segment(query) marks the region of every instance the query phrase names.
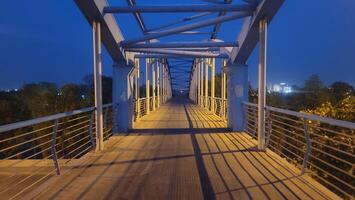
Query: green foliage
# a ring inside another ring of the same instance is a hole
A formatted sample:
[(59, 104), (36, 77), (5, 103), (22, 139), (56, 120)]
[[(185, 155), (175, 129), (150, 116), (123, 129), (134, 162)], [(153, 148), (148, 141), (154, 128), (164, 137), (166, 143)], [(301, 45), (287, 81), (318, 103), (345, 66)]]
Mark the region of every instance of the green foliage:
[[(59, 87), (53, 83), (45, 82), (25, 84), (20, 90), (8, 92), (0, 92), (0, 125), (36, 118), (47, 115), (69, 111), (85, 107), (89, 107), (94, 105), (94, 89), (93, 76), (89, 75), (84, 78), (85, 84), (77, 84), (69, 83)], [(112, 81), (111, 77), (103, 76), (102, 80), (103, 90), (103, 104), (112, 102)]]

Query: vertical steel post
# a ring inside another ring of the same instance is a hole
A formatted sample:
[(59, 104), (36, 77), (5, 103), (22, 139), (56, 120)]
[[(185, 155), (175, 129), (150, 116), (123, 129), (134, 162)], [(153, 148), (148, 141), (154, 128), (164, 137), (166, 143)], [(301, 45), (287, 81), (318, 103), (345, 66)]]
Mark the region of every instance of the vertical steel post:
[(200, 94), (201, 90), (201, 75), (200, 70), (201, 72), (200, 67), (200, 59), (197, 59), (197, 72), (196, 70), (197, 74), (197, 104), (200, 105), (201, 105), (201, 92)]
[(156, 74), (157, 78), (157, 104), (159, 108), (160, 106), (160, 102), (161, 104), (160, 99), (160, 64), (161, 66), (160, 59), (158, 63), (157, 61), (157, 68), (156, 72), (157, 76)]
[(154, 62), (153, 62), (151, 67), (152, 69), (152, 73), (151, 71), (152, 75), (152, 110), (155, 111), (156, 107), (156, 68), (157, 62), (155, 59)]
[(94, 77), (95, 99), (95, 105), (96, 111), (95, 109), (96, 124), (95, 122), (96, 128), (96, 151), (100, 151), (103, 150), (103, 123), (102, 102), (102, 62), (101, 57), (102, 53), (101, 46), (101, 26), (99, 22), (94, 21), (93, 24), (93, 34), (94, 64)]
[(304, 130), (306, 142), (306, 150), (304, 154), (304, 156), (302, 168), (301, 173), (302, 175), (306, 172), (309, 158), (309, 156), (312, 150), (312, 145), (309, 132), (309, 127), (307, 119), (304, 119)]
[(226, 118), (227, 114), (226, 104), (227, 106), (226, 92), (227, 88), (226, 90), (227, 86), (226, 88), (227, 78), (226, 74), (223, 70), (222, 75), (223, 73), (223, 96), (224, 100), (223, 103), (224, 107), (223, 110), (224, 118)]
[(58, 131), (58, 120), (57, 118), (54, 122), (53, 132), (52, 136), (51, 147), (52, 157), (54, 164), (54, 165), (56, 169), (57, 175), (60, 175), (60, 166), (59, 166), (57, 154), (56, 149), (57, 129)]
[(221, 106), (222, 108), (222, 115), (224, 119), (225, 117), (225, 88), (226, 90), (225, 85), (225, 71), (224, 73), (223, 69), (226, 65), (226, 61), (224, 58), (222, 61), (221, 81), (221, 96), (222, 102)]
[(140, 114), (140, 87), (139, 83), (140, 73), (140, 62), (139, 58), (136, 58), (135, 61), (136, 72), (135, 87), (135, 91), (136, 107), (136, 113), (137, 117), (135, 118), (139, 118)]
[(149, 114), (150, 112), (150, 87), (149, 74), (149, 70), (150, 60), (148, 57), (146, 60), (146, 68), (145, 72), (146, 78), (146, 114)]
[(260, 150), (264, 150), (265, 148), (265, 117), (266, 95), (266, 64), (267, 44), (267, 21), (264, 19), (259, 21), (259, 55), (258, 76), (258, 149)]
[[(208, 110), (209, 109), (208, 106), (208, 93), (209, 87), (208, 87), (209, 71), (209, 63), (205, 63), (205, 106)], [(204, 61), (207, 62), (207, 60)]]
[(215, 58), (212, 58), (211, 61), (211, 110), (214, 114), (215, 112)]
[(95, 110), (93, 110), (90, 117), (89, 132), (91, 142), (92, 148), (93, 149), (95, 149), (96, 142), (95, 141), (95, 137), (92, 130), (93, 130), (93, 124), (95, 116)]

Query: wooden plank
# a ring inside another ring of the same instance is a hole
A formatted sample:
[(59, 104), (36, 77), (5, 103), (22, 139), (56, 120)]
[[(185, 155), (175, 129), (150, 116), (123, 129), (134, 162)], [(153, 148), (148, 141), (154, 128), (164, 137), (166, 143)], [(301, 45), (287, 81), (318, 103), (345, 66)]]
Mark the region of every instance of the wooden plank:
[[(233, 133), (215, 132), (209, 133), (213, 128), (227, 126), (220, 123), (220, 118), (211, 114), (202, 108), (183, 102), (176, 102), (172, 101), (143, 118), (136, 127), (145, 128), (149, 131), (145, 133), (136, 133), (126, 136), (118, 136), (111, 138), (102, 153), (89, 155), (87, 163), (74, 169), (69, 173), (64, 175), (36, 197), (45, 199), (53, 197), (63, 198), (110, 199), (206, 199), (206, 184), (210, 184), (212, 195), (217, 199), (335, 199), (339, 198), (307, 175), (299, 176), (299, 170), (271, 151), (262, 152), (254, 150), (257, 142), (245, 133)], [(191, 123), (188, 119), (196, 121)], [(171, 130), (165, 128), (172, 126)], [(200, 126), (204, 129), (196, 129)]]

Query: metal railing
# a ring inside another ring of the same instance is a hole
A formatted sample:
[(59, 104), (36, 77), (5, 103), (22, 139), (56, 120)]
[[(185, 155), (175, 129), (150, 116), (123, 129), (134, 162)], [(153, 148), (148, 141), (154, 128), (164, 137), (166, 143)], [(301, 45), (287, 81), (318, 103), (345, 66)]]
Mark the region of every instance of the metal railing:
[[(344, 198), (349, 199), (354, 198), (355, 190), (355, 178), (354, 174), (355, 152), (355, 123), (338, 120), (322, 117), (315, 115), (297, 112), (271, 107), (266, 107), (266, 121), (265, 125), (266, 129), (265, 135), (267, 147), (279, 155), (300, 168), (302, 174), (306, 172), (322, 184)], [(245, 110), (245, 124), (246, 130), (252, 137), (257, 138), (257, 105), (252, 103), (244, 102)]]
[[(211, 98), (213, 97), (207, 96), (209, 97), (203, 96), (202, 99), (202, 107), (203, 107), (207, 109), (215, 114), (219, 116), (225, 120), (227, 119), (227, 99), (223, 99), (218, 97)], [(212, 108), (212, 103), (214, 106), (214, 108)]]
[[(134, 110), (134, 117), (135, 121), (144, 116), (148, 114), (147, 109), (147, 99), (145, 98), (138, 98), (140, 99), (133, 100)], [(158, 109), (163, 103), (163, 97), (161, 96), (159, 96), (160, 101), (158, 104), (158, 96), (155, 96), (155, 108)], [(150, 112), (153, 111), (153, 97), (149, 97), (149, 102), (150, 108), (149, 110)], [(137, 106), (139, 106), (139, 110), (138, 111)]]
[[(96, 141), (95, 118), (95, 107), (81, 109), (16, 123), (0, 126), (0, 167), (3, 174), (0, 183), (0, 193), (2, 197), (8, 199), (15, 198), (34, 187), (39, 185), (45, 181), (50, 177), (61, 173), (61, 168), (67, 166), (70, 162), (79, 158), (95, 148)], [(107, 140), (113, 133), (113, 113), (112, 104), (103, 105), (104, 125), (104, 140)]]

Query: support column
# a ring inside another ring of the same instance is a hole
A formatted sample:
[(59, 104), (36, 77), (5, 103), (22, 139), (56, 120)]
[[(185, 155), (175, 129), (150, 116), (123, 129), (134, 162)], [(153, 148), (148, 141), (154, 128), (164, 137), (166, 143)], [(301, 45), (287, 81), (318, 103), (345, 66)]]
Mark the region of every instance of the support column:
[(236, 131), (244, 131), (245, 127), (244, 126), (244, 115), (242, 101), (248, 101), (248, 69), (247, 65), (237, 64), (229, 64), (228, 67), (224, 68), (224, 70), (228, 75), (227, 84), (228, 114), (228, 127)]
[(132, 91), (133, 87), (133, 71), (131, 75), (132, 68), (123, 63), (113, 65), (113, 103), (115, 106), (117, 111), (115, 114), (115, 124), (117, 125), (116, 130), (121, 133), (126, 133), (132, 128), (133, 118), (133, 108), (132, 104), (133, 96)]
[[(207, 108), (208, 99), (208, 88), (209, 90), (208, 85), (209, 69), (209, 63), (205, 63), (205, 89), (204, 87), (205, 91), (205, 101), (204, 105), (207, 109), (208, 107)], [(206, 59), (205, 62), (207, 62)]]
[(157, 104), (159, 108), (160, 106), (160, 65), (161, 65), (160, 61), (158, 62), (157, 63), (157, 68), (156, 72), (157, 76), (156, 74), (157, 78)]
[(162, 86), (163, 84), (162, 93), (163, 98), (161, 99), (163, 99), (163, 103), (165, 103), (165, 91), (166, 85), (165, 80), (166, 76), (165, 71), (165, 63), (163, 66), (162, 73), (163, 75), (162, 84), (163, 82)]
[(222, 108), (222, 114), (224, 119), (226, 115), (225, 113), (226, 109), (226, 103), (225, 105), (226, 97), (226, 73), (222, 70), (226, 67), (226, 63), (227, 64), (225, 59), (223, 59), (222, 64), (221, 81), (221, 90), (222, 106), (221, 104)]
[(156, 107), (156, 66), (157, 64), (156, 59), (152, 64), (151, 66), (152, 70), (152, 110), (155, 111)]
[(199, 94), (200, 90), (200, 72), (199, 63), (199, 59), (196, 59), (196, 95), (197, 95), (196, 97), (197, 105), (200, 105), (200, 92)]
[(202, 108), (205, 102), (205, 100), (203, 96), (205, 95), (203, 95), (204, 93), (204, 89), (203, 91), (204, 87), (204, 84), (203, 79), (205, 74), (202, 72), (204, 72), (203, 68), (204, 70), (204, 64), (205, 64), (203, 59), (201, 59), (200, 67), (201, 71), (201, 81), (200, 85), (201, 91), (201, 96), (200, 94), (201, 98), (201, 105), (200, 105)]
[(140, 86), (139, 82), (140, 74), (140, 60), (141, 59), (137, 58), (135, 60), (135, 66), (136, 70), (135, 77), (135, 95), (136, 105), (136, 109), (135, 111), (137, 115), (137, 119), (139, 118), (140, 114)]
[(149, 72), (150, 60), (148, 57), (146, 60), (146, 68), (145, 72), (146, 76), (146, 114), (149, 114), (150, 112), (150, 87)]
[(97, 152), (103, 150), (104, 146), (103, 141), (103, 122), (102, 101), (102, 61), (101, 57), (102, 53), (101, 44), (101, 26), (99, 22), (94, 21), (93, 24), (93, 48), (94, 54), (93, 52), (94, 66), (94, 80), (95, 102), (95, 112), (96, 140), (96, 146), (95, 151)]
[(258, 149), (260, 150), (264, 150), (265, 148), (265, 118), (266, 96), (266, 64), (267, 42), (267, 21), (264, 19), (259, 22), (259, 55), (258, 76)]
[(214, 114), (215, 110), (215, 58), (212, 58), (211, 61), (212, 61), (211, 64), (211, 110)]

